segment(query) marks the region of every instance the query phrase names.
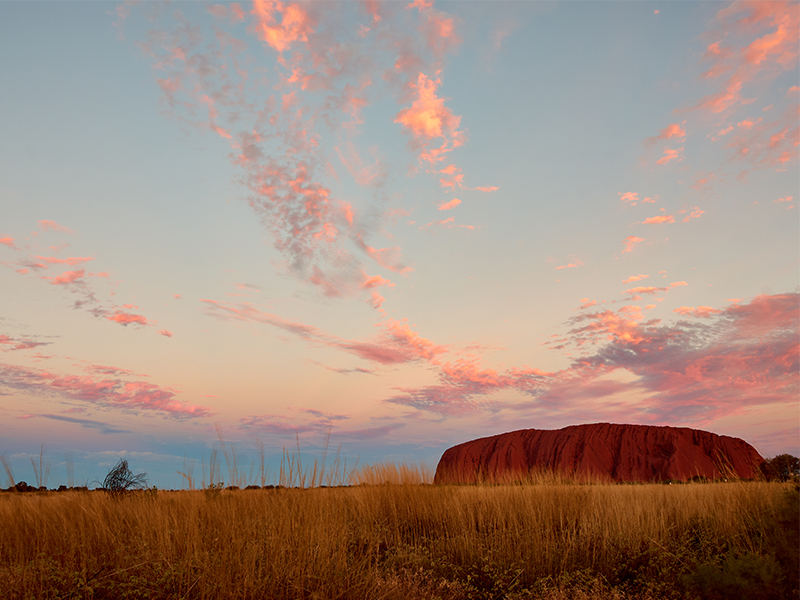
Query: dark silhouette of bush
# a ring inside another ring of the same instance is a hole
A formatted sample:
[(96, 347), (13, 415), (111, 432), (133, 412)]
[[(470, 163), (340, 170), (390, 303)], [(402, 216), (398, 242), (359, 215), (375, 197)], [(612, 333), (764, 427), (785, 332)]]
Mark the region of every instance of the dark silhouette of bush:
[(102, 487), (113, 496), (120, 496), (131, 490), (145, 488), (147, 484), (146, 473), (141, 473), (134, 475), (129, 468), (127, 460), (121, 458), (116, 466), (110, 470), (103, 482)]
[(777, 480), (784, 482), (800, 475), (800, 458), (787, 454), (782, 454), (766, 460), (765, 465), (765, 475), (768, 480)]

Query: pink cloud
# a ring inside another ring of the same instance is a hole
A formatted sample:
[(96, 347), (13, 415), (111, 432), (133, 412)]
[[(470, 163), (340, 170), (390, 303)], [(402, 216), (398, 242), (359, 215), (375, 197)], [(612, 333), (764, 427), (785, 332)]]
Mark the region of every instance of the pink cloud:
[(0, 244), (6, 245), (7, 246), (13, 249), (17, 249), (15, 245), (14, 244), (14, 239), (10, 237), (3, 237), (1, 238), (0, 239)]
[(660, 159), (656, 161), (656, 164), (666, 164), (674, 160), (682, 161), (681, 153), (683, 152), (684, 148), (682, 147), (677, 149), (664, 148), (664, 155)]
[[(297, 41), (308, 42), (308, 36), (314, 31), (312, 22), (306, 10), (298, 4), (285, 4), (268, 0), (254, 0), (252, 13), (256, 18), (256, 30), (258, 37), (278, 52), (283, 52), (289, 48), (292, 43)], [(276, 20), (279, 14), (282, 21)]]
[(414, 0), (414, 2), (410, 3), (406, 6), (406, 9), (418, 8), (421, 12), (422, 10), (432, 8), (433, 4), (433, 0)]
[[(420, 227), (419, 229), (422, 230), (433, 227), (451, 228), (455, 227), (455, 216), (447, 218), (430, 222)], [(471, 229), (475, 228), (472, 226), (458, 225), (458, 227), (462, 227)]]
[(72, 234), (75, 232), (61, 225), (54, 221), (50, 220), (39, 220), (38, 223), (40, 229), (47, 231), (47, 230)]
[(325, 296), (337, 298), (344, 296), (345, 290), (339, 285), (339, 281), (330, 279), (315, 265), (312, 268), (312, 274), (309, 279), (310, 282), (320, 288)]
[(106, 315), (105, 318), (109, 320), (120, 324), (124, 326), (131, 324), (144, 325), (148, 325), (147, 319), (142, 315), (132, 314), (117, 310), (111, 315)]
[(376, 249), (366, 244), (360, 234), (355, 239), (358, 246), (363, 250), (381, 266), (390, 270), (403, 274), (413, 270), (412, 268), (404, 265), (400, 262), (400, 248), (390, 248)]
[(211, 98), (204, 94), (200, 98), (201, 102), (207, 105), (208, 115), (208, 127), (220, 136), (226, 139), (230, 139), (232, 138), (231, 134), (217, 124), (218, 112), (215, 106), (215, 101)]
[(173, 335), (173, 333), (168, 330), (164, 330), (166, 329), (162, 330), (159, 330), (158, 334), (167, 337), (172, 337)]
[(776, 199), (778, 200), (772, 201), (776, 203), (790, 202), (793, 200), (793, 196), (785, 196), (787, 197)]
[(94, 260), (93, 257), (70, 257), (63, 259), (52, 257), (35, 256), (36, 258), (48, 264), (66, 264), (70, 266)]
[(429, 48), (437, 58), (441, 58), (445, 53), (453, 51), (461, 42), (461, 38), (457, 34), (456, 18), (445, 13), (431, 9), (424, 10), (420, 9), (425, 19), (421, 27)]
[[(416, 84), (411, 83), (411, 87), (417, 92), (411, 107), (402, 109), (396, 116), (394, 122), (401, 124), (405, 132), (411, 136), (411, 147), (420, 151), (420, 160), (433, 164), (444, 159), (444, 155), (464, 143), (464, 132), (458, 130), (461, 118), (444, 105), (445, 99), (437, 97), (436, 88), (442, 83), (440, 79), (430, 79), (423, 73), (419, 73)], [(437, 147), (431, 147), (431, 142), (440, 138), (443, 142)]]
[(103, 378), (88, 376), (62, 375), (45, 371), (41, 371), (0, 363), (0, 380), (3, 386), (32, 394), (47, 393), (70, 400), (79, 400), (107, 407), (161, 412), (173, 417), (180, 418), (206, 417), (212, 415), (207, 408), (178, 401), (175, 397), (179, 392), (172, 389), (141, 381), (126, 381), (119, 378)]
[(737, 124), (739, 128), (743, 128), (748, 129), (752, 128), (755, 125), (759, 123), (764, 119), (760, 118), (759, 119), (755, 121), (749, 120), (745, 120), (741, 121)]
[(625, 290), (624, 294), (654, 294), (660, 291), (667, 291), (668, 288), (663, 287), (645, 286), (636, 287)]
[(638, 275), (633, 275), (622, 281), (623, 284), (631, 283), (634, 282), (639, 281), (646, 278), (649, 278), (649, 275), (640, 274)]
[(334, 148), (336, 151), (342, 163), (348, 170), (358, 184), (365, 187), (380, 187), (384, 185), (386, 180), (387, 174), (385, 166), (377, 157), (377, 148), (373, 147), (371, 151), (373, 158), (372, 164), (365, 165), (359, 153), (351, 142), (345, 143), (345, 152), (343, 153), (338, 146)]
[[(709, 416), (739, 410), (745, 406), (771, 402), (792, 402), (797, 393), (798, 345), (796, 340), (798, 325), (798, 294), (783, 294), (775, 296), (759, 296), (747, 305), (736, 305), (717, 311), (702, 306), (699, 314), (707, 313), (717, 318), (716, 324), (660, 325), (658, 320), (626, 323), (626, 335), (612, 335), (611, 344), (592, 357), (582, 360), (610, 368), (626, 368), (640, 377), (637, 385), (649, 393), (648, 410), (658, 412), (666, 418), (697, 418), (699, 411)], [(600, 314), (586, 316), (596, 320)]]
[(650, 204), (655, 204), (655, 198), (646, 197), (640, 200), (638, 192), (626, 192), (623, 194), (622, 192), (618, 192), (619, 198), (622, 202), (628, 202), (631, 206), (635, 206), (640, 202)]
[(712, 43), (708, 46), (705, 55), (703, 56), (703, 60), (710, 59), (716, 60), (720, 58), (726, 58), (732, 55), (732, 52), (730, 48), (720, 48), (720, 41)]
[(5, 351), (26, 350), (45, 345), (49, 345), (49, 342), (40, 342), (24, 339), (16, 339), (4, 334), (0, 334), (0, 345), (7, 345), (12, 346)]
[(389, 280), (384, 278), (379, 275), (369, 277), (366, 273), (362, 272), (362, 275), (364, 279), (361, 285), (361, 289), (373, 289), (382, 286), (395, 287), (395, 284)]
[(371, 306), (377, 310), (380, 310), (385, 299), (382, 295), (375, 291), (373, 291), (369, 300), (368, 301)]
[(713, 172), (703, 177), (698, 179), (691, 187), (696, 190), (699, 191), (706, 189), (710, 187), (709, 185), (710, 181), (714, 179), (714, 174)]
[[(729, 30), (742, 32), (750, 35), (754, 33), (762, 35), (743, 47), (720, 49), (718, 42), (709, 46), (704, 58), (710, 59), (716, 63), (702, 76), (714, 77), (729, 71), (733, 71), (721, 90), (701, 99), (693, 108), (707, 109), (716, 113), (734, 109), (737, 105), (746, 103), (740, 94), (745, 83), (749, 83), (763, 71), (776, 72), (793, 69), (796, 65), (798, 53), (798, 16), (791, 6), (776, 2), (735, 2), (717, 13), (716, 20)], [(730, 25), (731, 16), (747, 13)]]
[(645, 140), (645, 145), (651, 146), (662, 140), (666, 140), (674, 138), (677, 138), (676, 141), (680, 141), (681, 139), (686, 137), (686, 131), (677, 123), (672, 123), (662, 130), (658, 136), (650, 137)]
[(448, 202), (439, 205), (438, 210), (443, 211), (449, 210), (458, 206), (461, 202), (461, 200), (455, 198)]
[(81, 269), (74, 271), (67, 271), (58, 276), (50, 277), (45, 277), (45, 279), (49, 280), (52, 285), (69, 285), (77, 282), (78, 283), (82, 282), (85, 275), (85, 270)]
[(478, 187), (470, 188), (466, 188), (472, 190), (473, 190), (490, 193), (491, 192), (498, 191), (500, 188), (496, 186), (476, 186)]
[(683, 316), (692, 316), (702, 318), (708, 318), (715, 314), (721, 313), (723, 311), (706, 306), (691, 307), (683, 306), (673, 310), (675, 312)]
[(373, 23), (377, 23), (381, 21), (381, 17), (379, 13), (379, 4), (378, 0), (365, 0), (364, 6), (367, 12), (373, 18)]
[(440, 183), (441, 187), (448, 188), (451, 190), (455, 190), (457, 185), (459, 189), (463, 187), (462, 183), (464, 177), (463, 173), (459, 173), (447, 178), (440, 178)]
[(585, 264), (580, 261), (574, 261), (576, 262), (571, 262), (565, 265), (563, 265), (555, 267), (555, 270), (559, 270), (569, 268), (576, 268), (584, 265), (582, 264)]
[(90, 364), (83, 368), (88, 372), (94, 374), (123, 376), (124, 375), (131, 376), (129, 375), (147, 377), (147, 375), (142, 374), (138, 374), (131, 370), (120, 367), (100, 365), (96, 364)]
[(635, 246), (644, 241), (645, 239), (634, 236), (627, 236), (623, 241), (625, 247), (621, 253), (631, 252)]
[(704, 214), (706, 212), (702, 210), (697, 207), (695, 207), (690, 213), (690, 214), (685, 217), (682, 221), (683, 222), (687, 222), (691, 220), (691, 219), (698, 218)]
[(270, 313), (263, 312), (248, 303), (232, 304), (209, 300), (200, 300), (206, 304), (208, 313), (219, 318), (246, 321), (271, 325), (293, 334), (309, 342), (338, 349), (372, 362), (387, 365), (407, 363), (421, 361), (434, 362), (439, 355), (449, 351), (446, 346), (437, 344), (421, 336), (410, 328), (406, 320), (399, 321), (391, 319), (382, 320), (380, 333), (372, 338), (360, 340), (348, 340), (325, 332), (315, 327), (289, 321)]
[(640, 224), (653, 224), (674, 223), (674, 217), (670, 215), (659, 215), (653, 217), (647, 218)]

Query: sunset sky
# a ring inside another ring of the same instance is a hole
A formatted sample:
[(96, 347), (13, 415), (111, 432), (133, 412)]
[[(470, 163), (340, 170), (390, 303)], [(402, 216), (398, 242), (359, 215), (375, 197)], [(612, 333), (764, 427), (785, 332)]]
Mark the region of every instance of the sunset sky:
[(29, 458), (43, 452), (52, 465), (48, 485), (67, 483), (70, 456), (76, 485), (102, 478), (120, 456), (160, 487), (180, 487), (184, 460), (194, 461), (197, 480), (221, 429), (248, 474), (260, 440), (274, 469), (283, 446), (320, 458), (326, 438), (347, 462), (416, 461), (434, 467), (444, 449), (459, 442), (512, 430), (604, 422), (694, 427), (745, 439), (764, 456), (800, 452), (799, 392), (800, 289), (798, 3), (770, 2), (366, 2), (153, 3), (0, 3), (0, 132), (0, 445), (18, 480), (35, 481)]

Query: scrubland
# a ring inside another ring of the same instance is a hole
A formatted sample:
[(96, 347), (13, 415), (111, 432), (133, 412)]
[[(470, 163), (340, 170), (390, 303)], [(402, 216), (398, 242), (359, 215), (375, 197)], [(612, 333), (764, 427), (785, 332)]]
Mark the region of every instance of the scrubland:
[(398, 599), (737, 598), (798, 598), (798, 490), (793, 484), (750, 482), (632, 485), (581, 485), (552, 481), (514, 485), (442, 486), (408, 482), (408, 471), (385, 465), (361, 471), (361, 486), (232, 490), (216, 487), (191, 491), (142, 491), (115, 497), (103, 492), (0, 493), (0, 598), (185, 598)]

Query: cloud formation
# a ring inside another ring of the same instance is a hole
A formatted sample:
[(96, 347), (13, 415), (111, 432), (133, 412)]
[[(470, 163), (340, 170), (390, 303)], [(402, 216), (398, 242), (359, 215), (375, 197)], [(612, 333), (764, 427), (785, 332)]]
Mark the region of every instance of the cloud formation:
[(8, 348), (3, 348), (3, 351), (13, 351), (26, 350), (51, 344), (48, 342), (39, 342), (28, 339), (13, 338), (4, 334), (0, 334), (0, 346), (8, 346)]
[(384, 365), (392, 365), (419, 362), (434, 362), (438, 356), (449, 351), (446, 346), (436, 344), (414, 332), (405, 320), (384, 319), (380, 324), (380, 334), (367, 339), (351, 340), (339, 337), (312, 326), (290, 321), (271, 313), (262, 311), (250, 303), (242, 303), (236, 304), (205, 299), (200, 301), (205, 302), (207, 314), (218, 318), (245, 321), (269, 325), (283, 330), (309, 342), (338, 349), (354, 355), (368, 361)]
[(210, 416), (211, 412), (207, 408), (178, 401), (175, 397), (180, 392), (170, 388), (165, 388), (145, 381), (126, 381), (119, 378), (75, 375), (63, 375), (47, 371), (31, 369), (0, 362), (0, 385), (29, 394), (54, 396), (73, 401), (77, 400), (108, 408), (118, 408), (134, 411), (156, 411), (175, 418), (189, 418)]
[[(800, 351), (796, 335), (800, 324), (800, 296), (796, 293), (757, 297), (748, 304), (718, 309), (685, 307), (678, 313), (701, 317), (708, 323), (680, 321), (663, 325), (659, 319), (644, 320), (639, 306), (625, 306), (617, 310), (582, 314), (570, 320), (571, 328), (561, 343), (580, 349), (598, 346), (596, 350), (576, 359), (566, 370), (550, 373), (528, 368), (499, 372), (489, 369), (480, 369), (474, 360), (443, 364), (439, 376), (441, 384), (416, 388), (401, 388), (387, 402), (445, 415), (458, 415), (481, 410), (523, 410), (535, 408), (564, 414), (617, 394), (634, 394), (639, 397), (634, 415), (628, 407), (628, 418), (651, 423), (702, 423), (723, 415), (740, 414), (757, 406), (770, 403), (793, 404), (799, 391)], [(502, 403), (490, 402), (485, 396), (503, 390), (514, 391), (519, 400)], [(623, 372), (634, 376), (628, 383), (613, 376)]]
[(636, 236), (628, 236), (623, 240), (624, 248), (622, 253), (632, 252), (633, 248), (645, 240)]
[(441, 79), (431, 79), (423, 73), (419, 73), (416, 84), (412, 84), (415, 94), (415, 99), (410, 107), (402, 109), (395, 117), (395, 123), (401, 124), (410, 138), (410, 146), (419, 153), (419, 160), (433, 164), (445, 159), (445, 155), (465, 142), (464, 132), (459, 130), (461, 117), (453, 114), (452, 110), (445, 106), (445, 99), (436, 96), (436, 89), (441, 83)]
[[(422, 1), (400, 15), (392, 5), (369, 2), (360, 8), (368, 20), (355, 30), (342, 30), (338, 9), (326, 3), (286, 3), (259, 0), (247, 14), (235, 5), (214, 7), (208, 10), (217, 20), (215, 38), (205, 39), (199, 28), (185, 27), (164, 12), (139, 47), (151, 58), (162, 94), (171, 115), (186, 126), (215, 132), (231, 149), (231, 162), (241, 169), (240, 182), (247, 191), (249, 205), (272, 237), (275, 248), (284, 256), (286, 269), (328, 297), (348, 297), (361, 293), (357, 274), (364, 269), (362, 260), (373, 261), (383, 268), (403, 273), (412, 269), (402, 261), (400, 247), (381, 248), (371, 239), (382, 227), (363, 198), (338, 199), (329, 178), (339, 179), (327, 156), (333, 150), (358, 184), (371, 190), (379, 200), (388, 174), (376, 146), (369, 147), (373, 162), (364, 162), (358, 140), (366, 109), (384, 84), (403, 107), (394, 118), (409, 138), (409, 147), (423, 165), (434, 165), (466, 141), (460, 120), (436, 93), (442, 81), (443, 58), (459, 45), (458, 19)], [(244, 20), (265, 51), (256, 59), (248, 51), (248, 42), (239, 23)], [(442, 184), (461, 188), (463, 175), (456, 166)], [(276, 80), (264, 88), (262, 70), (253, 71), (254, 62), (267, 65), (263, 70)], [(390, 26), (395, 19), (416, 21), (416, 26), (403, 30)], [(328, 146), (328, 131), (339, 132), (339, 141)]]

